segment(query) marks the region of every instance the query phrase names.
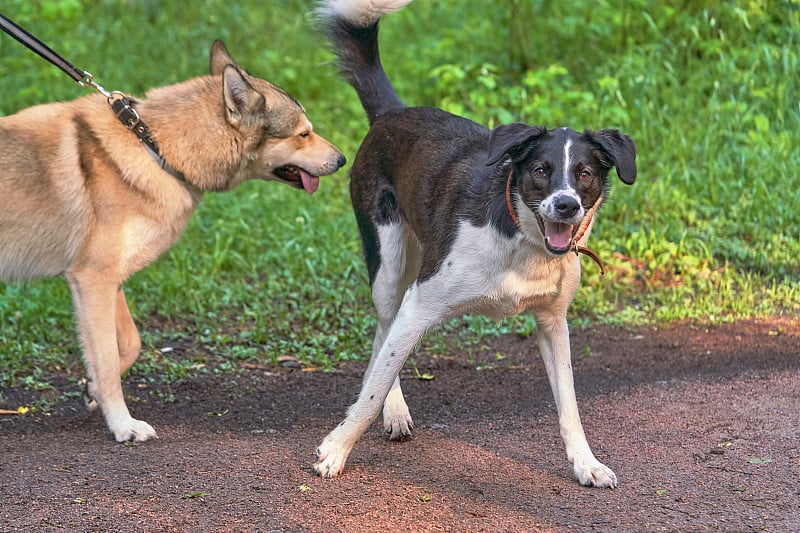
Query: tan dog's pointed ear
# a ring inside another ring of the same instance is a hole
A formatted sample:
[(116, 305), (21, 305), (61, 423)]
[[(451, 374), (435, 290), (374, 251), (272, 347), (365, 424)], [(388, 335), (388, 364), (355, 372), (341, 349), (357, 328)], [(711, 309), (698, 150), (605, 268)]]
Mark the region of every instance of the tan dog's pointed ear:
[(266, 101), (263, 95), (256, 90), (245, 78), (239, 68), (233, 65), (227, 65), (223, 71), (223, 90), (226, 118), (229, 124), (238, 129), (247, 124), (255, 114), (266, 110)]
[(218, 75), (222, 74), (226, 66), (229, 65), (238, 66), (236, 62), (228, 51), (225, 45), (221, 40), (217, 39), (212, 45), (210, 53), (209, 67), (211, 75)]

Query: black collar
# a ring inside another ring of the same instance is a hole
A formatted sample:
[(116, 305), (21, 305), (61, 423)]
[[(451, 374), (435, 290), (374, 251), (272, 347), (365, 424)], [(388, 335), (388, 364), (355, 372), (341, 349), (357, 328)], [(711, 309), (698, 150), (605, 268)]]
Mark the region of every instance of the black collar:
[(130, 130), (136, 135), (148, 152), (162, 169), (180, 181), (186, 182), (185, 176), (179, 171), (171, 167), (162, 156), (155, 140), (153, 139), (149, 129), (136, 111), (132, 106), (129, 98), (121, 93), (115, 91), (109, 98), (109, 102), (117, 118)]

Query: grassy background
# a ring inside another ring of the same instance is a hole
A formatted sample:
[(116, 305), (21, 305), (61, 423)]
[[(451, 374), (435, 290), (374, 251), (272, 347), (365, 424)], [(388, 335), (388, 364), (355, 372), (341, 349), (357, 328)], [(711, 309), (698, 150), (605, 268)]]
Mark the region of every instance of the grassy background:
[[(609, 0), (474, 2), (420, 0), (383, 22), (381, 43), (384, 63), (401, 97), (411, 105), (438, 105), (491, 126), (517, 120), (554, 127), (569, 125), (576, 129), (618, 127), (637, 141), (639, 176), (633, 188), (616, 181), (592, 237), (592, 246), (611, 268), (604, 278), (586, 261), (583, 285), (569, 315), (574, 323), (607, 322), (626, 324), (682, 319), (729, 320), (800, 312), (800, 148), (800, 2), (794, 0), (732, 2)], [(134, 373), (175, 379), (197, 371), (235, 369), (240, 362), (274, 363), (284, 356), (298, 357), (304, 364), (324, 367), (368, 355), (374, 323), (356, 227), (349, 206), (346, 171), (325, 179), (313, 198), (278, 184), (248, 183), (231, 193), (207, 196), (178, 245), (127, 283), (127, 293), (146, 346)], [(206, 73), (210, 43), (221, 37), (244, 68), (285, 88), (303, 102), (317, 130), (353, 158), (367, 124), (353, 91), (337, 76), (309, 11), (314, 3), (300, 0), (179, 2), (151, 0), (4, 0), (1, 10), (80, 67), (92, 72), (103, 87), (142, 97), (147, 89)], [(0, 285), (0, 386), (46, 387), (53, 370), (78, 378), (82, 374), (68, 288), (61, 278), (32, 283)], [(39, 103), (74, 98), (88, 92), (4, 34), (0, 38), (0, 116)], [(482, 318), (456, 319), (427, 341), (471, 342), (507, 331), (529, 332), (536, 326), (525, 314), (497, 324)], [(162, 347), (184, 347), (162, 354)]]

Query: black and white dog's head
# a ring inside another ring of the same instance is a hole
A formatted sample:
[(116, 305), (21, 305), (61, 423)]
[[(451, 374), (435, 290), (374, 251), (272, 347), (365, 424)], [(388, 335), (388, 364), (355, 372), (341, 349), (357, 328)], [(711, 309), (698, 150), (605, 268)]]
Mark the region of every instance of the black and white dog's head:
[(616, 130), (585, 131), (581, 134), (568, 128), (549, 130), (543, 127), (516, 123), (497, 127), (490, 133), (488, 166), (505, 159), (510, 159), (509, 187), (516, 201), (514, 205), (520, 229), (536, 242), (540, 242), (552, 254), (561, 255), (570, 250), (577, 230), (588, 210), (602, 202), (607, 195), (609, 170), (614, 166), (622, 182), (631, 185), (636, 178), (635, 147), (633, 140)]

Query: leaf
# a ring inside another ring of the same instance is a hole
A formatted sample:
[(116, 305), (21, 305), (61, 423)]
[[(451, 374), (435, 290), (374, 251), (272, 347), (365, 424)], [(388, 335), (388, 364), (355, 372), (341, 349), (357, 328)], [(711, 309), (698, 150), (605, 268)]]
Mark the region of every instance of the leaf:
[(306, 492), (314, 490), (309, 486), (304, 483), (299, 486), (299, 490), (302, 492)]
[(754, 115), (754, 122), (756, 127), (758, 131), (764, 133), (768, 132), (769, 128), (769, 119), (765, 115), (761, 114)]
[(180, 498), (185, 499), (201, 499), (209, 495), (208, 493), (200, 492), (194, 492), (192, 493), (187, 493), (185, 494)]
[(435, 375), (428, 373), (420, 373), (418, 369), (415, 366), (414, 371), (414, 376), (415, 378), (420, 380), (427, 381), (435, 379)]
[(757, 465), (768, 464), (772, 462), (772, 459), (768, 458), (753, 457), (748, 460), (749, 463)]

